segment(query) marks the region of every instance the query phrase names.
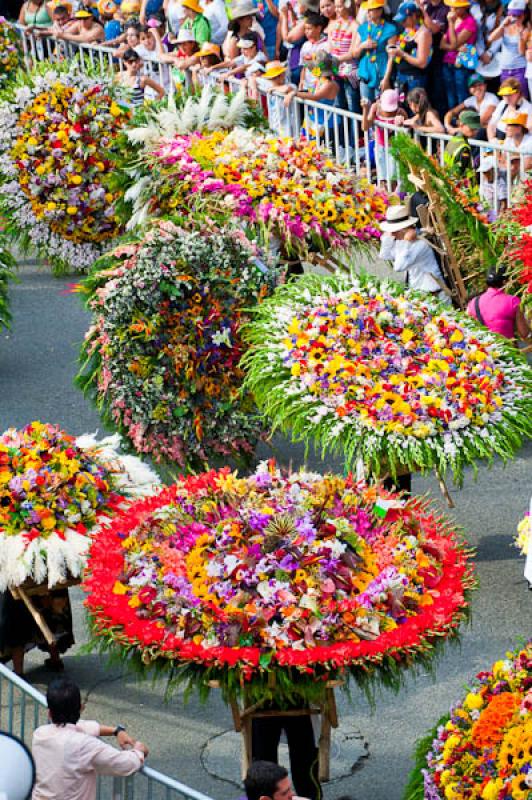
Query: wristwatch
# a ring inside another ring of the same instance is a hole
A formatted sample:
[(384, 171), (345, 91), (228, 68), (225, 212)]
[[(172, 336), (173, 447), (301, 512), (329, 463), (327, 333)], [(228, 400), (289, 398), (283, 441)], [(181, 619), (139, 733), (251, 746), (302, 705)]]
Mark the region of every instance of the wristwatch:
[(113, 734), (115, 737), (121, 732), (125, 732), (126, 730), (126, 728), (120, 724), (118, 724), (113, 732)]

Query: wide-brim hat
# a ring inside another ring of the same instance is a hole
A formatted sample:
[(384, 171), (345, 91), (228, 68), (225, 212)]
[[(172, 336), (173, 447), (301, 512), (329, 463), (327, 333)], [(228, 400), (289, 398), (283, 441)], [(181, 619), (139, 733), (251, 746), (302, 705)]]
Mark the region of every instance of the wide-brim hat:
[(93, 14), (89, 11), (85, 10), (78, 10), (74, 15), (76, 19), (85, 19), (92, 18)]
[(512, 113), (502, 119), (502, 122), (506, 125), (519, 125), (524, 128), (528, 128), (528, 114), (521, 112), (515, 112), (517, 113)]
[(196, 42), (195, 36), (192, 30), (181, 27), (179, 31), (175, 41), (180, 44), (191, 42)]
[(408, 209), (405, 205), (395, 205), (389, 207), (386, 212), (386, 220), (380, 223), (380, 227), (383, 232), (394, 232), (417, 225), (418, 221), (416, 217), (410, 216)]
[(481, 159), (479, 165), (476, 172), (482, 173), (487, 172), (495, 168), (495, 156), (486, 156)]
[(454, 8), (458, 8), (469, 7), (471, 4), (470, 0), (444, 0), (444, 4), (449, 7)]
[(195, 0), (181, 0), (181, 5), (199, 14), (203, 14), (203, 7)]
[(200, 51), (195, 54), (198, 57), (206, 57), (212, 55), (216, 55), (214, 56), (220, 57), (221, 53), (221, 49), (220, 46), (214, 43), (204, 43)]
[(230, 12), (229, 17), (233, 20), (248, 16), (253, 16), (258, 14), (258, 10), (250, 0), (242, 0), (242, 2), (237, 2), (230, 8)]
[(368, 11), (373, 10), (380, 9), (385, 7), (385, 0), (365, 0), (367, 1), (362, 3), (361, 7), (363, 11)]
[(266, 63), (266, 68), (263, 77), (270, 79), (274, 78), (282, 74), (287, 71), (287, 65), (279, 61), (274, 61)]

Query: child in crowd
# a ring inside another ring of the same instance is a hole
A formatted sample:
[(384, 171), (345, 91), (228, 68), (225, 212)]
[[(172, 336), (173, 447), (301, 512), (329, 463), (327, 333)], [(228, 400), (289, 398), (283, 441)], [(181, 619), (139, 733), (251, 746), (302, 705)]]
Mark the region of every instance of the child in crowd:
[(426, 90), (422, 88), (415, 88), (408, 93), (407, 100), (408, 106), (413, 116), (404, 121), (404, 126), (413, 128), (416, 132), (431, 133), (444, 133), (444, 128), (436, 111), (431, 106)]
[(125, 29), (123, 34), (115, 40), (107, 43), (108, 47), (115, 42), (120, 42), (119, 47), (114, 52), (114, 56), (117, 58), (122, 58), (127, 49), (134, 49), (140, 45), (140, 34), (141, 26), (139, 22), (132, 21), (128, 21), (125, 26)]
[(136, 107), (143, 105), (145, 101), (145, 93), (147, 88), (151, 89), (159, 99), (163, 98), (165, 93), (163, 87), (150, 77), (141, 74), (142, 66), (142, 60), (135, 50), (129, 49), (124, 53), (123, 60), (125, 69), (120, 75), (118, 79), (121, 84), (132, 90), (131, 101), (131, 106)]
[[(315, 54), (313, 61), (307, 62), (307, 66), (312, 69), (317, 79), (314, 87), (311, 91), (299, 90), (288, 90), (284, 101), (285, 107), (289, 107), (295, 97), (318, 102), (323, 105), (334, 106), (339, 90), (338, 84), (335, 80), (337, 65), (333, 57), (325, 50), (318, 50)], [(326, 132), (331, 130), (333, 125), (333, 116), (322, 109), (315, 109), (311, 107), (304, 107), (304, 127), (308, 137), (320, 141), (323, 135), (326, 144), (331, 145), (330, 134)]]
[(506, 182), (503, 176), (496, 172), (496, 157), (492, 154), (481, 157), (479, 166), (477, 170), (479, 174), (479, 194), (481, 202), (485, 203), (488, 208), (494, 208), (496, 198), (499, 210), (505, 210), (507, 206), (507, 193)]
[(319, 13), (307, 11), (304, 18), (304, 33), (306, 40), (301, 48), (300, 55), (300, 64), (301, 70), (299, 84), (300, 89), (311, 91), (314, 89), (317, 79), (306, 65), (312, 61), (316, 52), (319, 50), (327, 47), (327, 38), (323, 35), (328, 23), (327, 18), (323, 17)]
[(202, 46), (201, 50), (194, 54), (200, 62), (191, 67), (192, 81), (195, 86), (202, 86), (214, 83), (213, 75), (209, 73), (210, 68), (217, 65), (221, 62), (221, 47), (215, 43), (207, 43)]
[(200, 45), (211, 41), (211, 26), (209, 21), (203, 14), (203, 9), (199, 4), (198, 0), (181, 0), (184, 20), (181, 26), (181, 29), (189, 30), (193, 33), (195, 41)]
[(286, 108), (283, 102), (283, 96), (297, 88), (294, 85), (286, 82), (288, 66), (278, 61), (274, 61), (266, 64), (266, 69), (262, 76), (257, 79), (260, 89), (263, 89), (267, 95), (267, 108), (269, 127), (281, 137), (286, 137), (291, 135), (290, 115), (290, 109)]
[(72, 15), (72, 7), (71, 3), (67, 2), (55, 5), (52, 11), (52, 24), (50, 27), (36, 28), (33, 32), (36, 37), (53, 36), (55, 37), (57, 33), (61, 33), (73, 20)]
[(177, 49), (169, 53), (165, 52), (158, 30), (154, 29), (152, 32), (156, 42), (157, 50), (157, 56), (160, 62), (171, 65), (171, 78), (177, 91), (180, 91), (187, 86), (187, 70), (199, 63), (198, 52), (200, 48), (192, 30), (187, 28), (181, 27), (176, 39), (176, 43)]
[(240, 55), (233, 59), (224, 61), (211, 69), (216, 70), (223, 70), (218, 79), (219, 81), (223, 82), (232, 78), (238, 78), (243, 80), (248, 79), (256, 73), (263, 71), (266, 60), (264, 52), (259, 49), (260, 38), (257, 33), (253, 31), (249, 31), (245, 36), (245, 38), (239, 39), (238, 44)]
[[(362, 127), (363, 131), (369, 131), (376, 122), (388, 123), (397, 126), (403, 124), (407, 114), (399, 105), (399, 92), (394, 89), (386, 89), (378, 100), (371, 104), (365, 97), (361, 99), (363, 114)], [(375, 161), (377, 173), (377, 180), (380, 186), (386, 187), (389, 181), (393, 181), (392, 187), (395, 189), (397, 183), (396, 179), (396, 164), (386, 145), (390, 143), (392, 136), (391, 132), (377, 126), (374, 131), (375, 149)]]

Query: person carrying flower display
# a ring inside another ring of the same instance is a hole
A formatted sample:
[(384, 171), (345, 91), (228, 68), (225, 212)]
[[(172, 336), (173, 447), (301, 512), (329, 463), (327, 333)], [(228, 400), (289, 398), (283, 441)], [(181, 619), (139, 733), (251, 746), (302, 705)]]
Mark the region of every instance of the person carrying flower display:
[(388, 62), (387, 46), (396, 42), (397, 31), (394, 25), (384, 19), (385, 0), (368, 0), (364, 5), (367, 15), (367, 21), (361, 24), (355, 36), (352, 53), (353, 57), (359, 60), (358, 69), (361, 96), (373, 103), (383, 86)]
[(386, 214), (386, 220), (380, 224), (383, 235), (381, 241), (380, 258), (392, 261), (394, 271), (400, 273), (406, 273), (407, 285), (412, 289), (423, 292), (436, 295), (443, 300), (448, 300), (448, 291), (444, 282), (442, 273), (433, 250), (425, 239), (418, 237), (416, 228), (418, 221), (416, 217), (410, 216), (407, 207), (402, 204), (388, 207)]
[(507, 278), (504, 268), (498, 270), (494, 268), (489, 271), (486, 277), (487, 290), (471, 300), (467, 307), (467, 313), (476, 319), (491, 330), (509, 339), (517, 337), (524, 341), (530, 338), (531, 330), (521, 308), (521, 298), (509, 294), (504, 291)]

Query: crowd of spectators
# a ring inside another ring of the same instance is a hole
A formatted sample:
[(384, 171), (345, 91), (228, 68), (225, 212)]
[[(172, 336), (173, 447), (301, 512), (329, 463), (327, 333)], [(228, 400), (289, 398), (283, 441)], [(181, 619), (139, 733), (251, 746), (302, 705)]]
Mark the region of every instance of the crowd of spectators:
[[(395, 177), (395, 167), (384, 145), (388, 137), (378, 124), (386, 122), (412, 129), (418, 134), (451, 134), (445, 156), (449, 165), (467, 166), (480, 177), (486, 202), (496, 193), (503, 198), (510, 184), (532, 167), (532, 107), (529, 98), (532, 87), (532, 25), (527, 0), (303, 0), (81, 0), (26, 0), (20, 10), (19, 21), (38, 36), (51, 34), (57, 40), (104, 44), (124, 65), (119, 79), (132, 89), (132, 104), (141, 104), (147, 99), (160, 97), (172, 87), (242, 84), (252, 99), (261, 101), (274, 129), (282, 136), (290, 133), (295, 98), (317, 101), (321, 104), (362, 114), (362, 126), (376, 143), (374, 160), (379, 178), (389, 184)], [(332, 128), (334, 118), (323, 109), (306, 112), (306, 134), (323, 136), (327, 127)], [(516, 153), (511, 159), (496, 149), (486, 158), (468, 145), (471, 138), (510, 146)], [(147, 69), (146, 62), (157, 62), (157, 71)], [(341, 131), (341, 146), (347, 144)]]

